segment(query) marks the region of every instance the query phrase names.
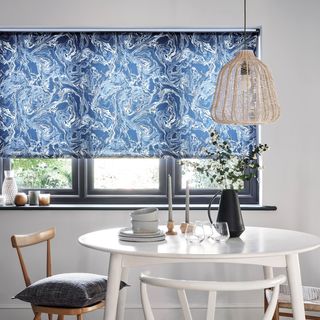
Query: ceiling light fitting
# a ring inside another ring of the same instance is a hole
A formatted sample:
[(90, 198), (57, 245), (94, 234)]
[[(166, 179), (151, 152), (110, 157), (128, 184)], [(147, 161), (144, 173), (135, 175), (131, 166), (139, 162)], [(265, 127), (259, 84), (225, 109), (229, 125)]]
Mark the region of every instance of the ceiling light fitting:
[(244, 49), (239, 52), (234, 59), (229, 62), (220, 70), (217, 81), (213, 104), (211, 110), (211, 116), (215, 122), (225, 124), (252, 125), (272, 123), (278, 119), (280, 115), (280, 109), (276, 94), (272, 76), (266, 65), (257, 59), (253, 51), (247, 49), (246, 22), (246, 0), (244, 0)]

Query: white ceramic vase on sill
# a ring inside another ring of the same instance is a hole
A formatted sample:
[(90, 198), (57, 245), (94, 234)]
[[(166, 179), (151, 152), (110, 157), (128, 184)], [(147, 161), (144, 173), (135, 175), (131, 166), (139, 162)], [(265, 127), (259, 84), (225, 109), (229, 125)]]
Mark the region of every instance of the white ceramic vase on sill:
[(13, 205), (15, 200), (15, 197), (18, 191), (17, 185), (16, 182), (14, 175), (14, 171), (12, 170), (5, 170), (4, 172), (5, 178), (3, 182), (2, 189), (2, 194), (5, 198), (5, 205)]

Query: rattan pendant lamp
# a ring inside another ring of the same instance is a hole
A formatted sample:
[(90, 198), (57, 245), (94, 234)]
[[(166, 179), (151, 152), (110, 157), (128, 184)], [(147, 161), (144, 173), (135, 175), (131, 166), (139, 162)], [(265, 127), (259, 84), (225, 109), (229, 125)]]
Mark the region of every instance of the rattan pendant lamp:
[(213, 104), (211, 110), (211, 116), (215, 122), (225, 124), (252, 125), (272, 123), (278, 119), (280, 115), (280, 108), (278, 103), (273, 80), (271, 74), (266, 65), (256, 58), (252, 50), (247, 50), (246, 23), (246, 0), (244, 0), (244, 49), (239, 52), (234, 59), (227, 63), (221, 70), (218, 76)]

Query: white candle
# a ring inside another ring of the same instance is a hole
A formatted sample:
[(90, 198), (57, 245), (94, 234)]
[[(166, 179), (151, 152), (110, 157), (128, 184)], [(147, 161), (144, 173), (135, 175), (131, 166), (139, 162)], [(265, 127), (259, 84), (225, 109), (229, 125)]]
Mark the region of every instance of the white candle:
[(168, 175), (168, 221), (173, 221), (172, 218), (172, 184), (171, 175)]
[(189, 181), (186, 181), (186, 191), (185, 208), (185, 222), (188, 223), (189, 223), (190, 204), (190, 200), (189, 187)]

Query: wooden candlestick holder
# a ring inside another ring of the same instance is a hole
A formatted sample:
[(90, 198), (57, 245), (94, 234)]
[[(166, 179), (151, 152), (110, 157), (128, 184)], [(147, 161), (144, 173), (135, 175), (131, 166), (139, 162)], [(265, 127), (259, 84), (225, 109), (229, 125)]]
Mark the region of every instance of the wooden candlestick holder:
[(177, 235), (177, 232), (174, 231), (174, 221), (169, 221), (167, 222), (167, 226), (168, 232), (167, 230), (166, 235)]
[(181, 233), (185, 233), (187, 226), (189, 223), (185, 222), (181, 223), (180, 227)]

